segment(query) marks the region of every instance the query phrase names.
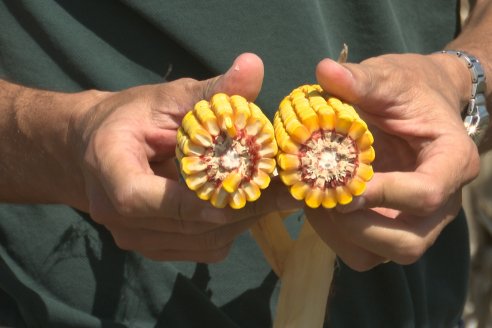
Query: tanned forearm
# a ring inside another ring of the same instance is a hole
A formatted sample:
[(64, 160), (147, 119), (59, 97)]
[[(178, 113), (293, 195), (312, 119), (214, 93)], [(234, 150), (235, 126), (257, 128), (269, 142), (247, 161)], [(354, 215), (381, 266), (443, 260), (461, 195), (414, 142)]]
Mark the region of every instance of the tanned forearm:
[(73, 149), (76, 145), (70, 144), (69, 133), (73, 116), (77, 114), (78, 109), (92, 99), (87, 93), (66, 94), (32, 89), (0, 80), (0, 202), (31, 203), (64, 203), (84, 209), (83, 181)]
[[(446, 49), (463, 50), (473, 55), (479, 59), (485, 71), (485, 76), (488, 78), (487, 83), (487, 104), (488, 110), (492, 118), (492, 35), (490, 32), (492, 28), (492, 1), (488, 0), (477, 0), (468, 17), (459, 36), (445, 47)], [(480, 147), (480, 151), (484, 152), (492, 149), (492, 124), (490, 124), (487, 134)]]

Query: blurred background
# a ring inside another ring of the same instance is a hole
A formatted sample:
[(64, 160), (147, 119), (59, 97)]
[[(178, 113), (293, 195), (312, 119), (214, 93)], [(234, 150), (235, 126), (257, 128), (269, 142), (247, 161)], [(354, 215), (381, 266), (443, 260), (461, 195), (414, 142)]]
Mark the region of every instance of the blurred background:
[(492, 328), (492, 214), (492, 152), (489, 152), (482, 156), (481, 163), (481, 172), (478, 178), (465, 187), (463, 194), (463, 205), (468, 218), (469, 223), (471, 246), (471, 269), (468, 301), (465, 310), (465, 320), (467, 328)]
[[(481, 157), (481, 171), (478, 178), (464, 188), (463, 195), (463, 205), (468, 218), (469, 224), (471, 248), (471, 267), (468, 298), (464, 314), (465, 324), (466, 328), (492, 328), (492, 152), (489, 152)], [(461, 0), (461, 17), (462, 23), (466, 20), (469, 10), (474, 4), (475, 0)]]
[[(467, 215), (469, 223), (471, 255), (471, 266), (468, 299), (465, 309), (464, 317), (466, 328), (492, 328), (492, 150), (481, 157), (481, 171), (479, 177), (463, 189), (463, 206)], [(461, 18), (463, 24), (468, 14), (469, 10), (474, 4), (476, 0), (461, 0)]]

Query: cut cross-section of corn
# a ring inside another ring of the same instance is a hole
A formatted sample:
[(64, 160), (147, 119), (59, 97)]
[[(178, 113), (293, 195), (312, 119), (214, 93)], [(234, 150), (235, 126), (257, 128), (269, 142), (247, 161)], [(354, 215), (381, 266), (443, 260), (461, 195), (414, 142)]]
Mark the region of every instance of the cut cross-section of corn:
[(292, 196), (298, 200), (304, 200), (309, 207), (316, 208), (320, 206), (327, 208), (332, 208), (339, 204), (347, 204), (351, 202), (354, 196), (360, 196), (365, 190), (366, 184), (374, 175), (371, 164), (375, 157), (375, 153), (372, 146), (374, 139), (366, 124), (359, 116), (352, 106), (324, 92), (319, 85), (304, 85), (295, 89), (286, 97), (282, 101), (274, 118), (274, 128), (279, 150), (277, 157), (280, 178), (290, 189)]
[(243, 208), (247, 201), (256, 201), (260, 196), (261, 190), (267, 187), (270, 182), (270, 176), (276, 168), (276, 162), (275, 157), (278, 151), (272, 124), (263, 113), (259, 107), (238, 95), (229, 96), (223, 93), (218, 93), (213, 96), (210, 101), (203, 100), (198, 102), (193, 109), (185, 115), (177, 134), (176, 155), (180, 163), (180, 170), (188, 187), (196, 192), (200, 199), (208, 200), (216, 207), (222, 208), (228, 205), (233, 208)]

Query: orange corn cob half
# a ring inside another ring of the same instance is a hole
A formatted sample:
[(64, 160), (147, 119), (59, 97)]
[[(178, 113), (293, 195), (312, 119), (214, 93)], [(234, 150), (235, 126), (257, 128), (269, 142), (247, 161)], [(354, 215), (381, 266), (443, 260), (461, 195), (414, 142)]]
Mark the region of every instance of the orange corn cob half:
[(280, 178), (290, 189), (292, 196), (298, 200), (304, 200), (309, 207), (314, 208), (321, 206), (328, 208), (332, 208), (339, 204), (347, 204), (351, 202), (354, 196), (360, 196), (364, 191), (367, 183), (374, 174), (371, 164), (375, 157), (373, 146), (373, 137), (366, 124), (359, 116), (352, 106), (334, 97), (329, 96), (319, 85), (304, 85), (295, 89), (286, 97), (282, 101), (274, 119), (274, 129), (279, 151), (277, 157)]
[(260, 197), (261, 191), (270, 184), (270, 176), (276, 168), (275, 156), (278, 150), (274, 135), (273, 126), (258, 106), (237, 95), (229, 96), (223, 93), (218, 93), (213, 96), (210, 101), (203, 100), (198, 102), (184, 117), (177, 134), (176, 156), (180, 164), (180, 170), (188, 187), (196, 192), (197, 196), (201, 199), (210, 201), (215, 207), (222, 208), (228, 206), (237, 209), (244, 207), (247, 201), (255, 201)]

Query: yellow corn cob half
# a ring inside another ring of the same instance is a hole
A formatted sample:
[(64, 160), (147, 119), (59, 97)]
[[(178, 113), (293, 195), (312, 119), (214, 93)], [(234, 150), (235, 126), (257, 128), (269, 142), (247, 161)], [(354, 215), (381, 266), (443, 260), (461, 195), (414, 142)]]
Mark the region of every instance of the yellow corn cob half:
[(177, 134), (176, 156), (180, 164), (181, 173), (188, 187), (196, 192), (197, 196), (201, 199), (210, 201), (215, 207), (222, 208), (228, 206), (237, 209), (244, 207), (247, 201), (255, 201), (260, 197), (261, 191), (269, 185), (271, 175), (276, 167), (275, 157), (278, 150), (272, 124), (256, 105), (237, 95), (230, 96), (223, 93), (217, 93), (209, 101), (203, 100), (198, 102), (184, 117)]
[(324, 92), (319, 85), (304, 85), (295, 89), (286, 97), (282, 101), (274, 118), (274, 128), (279, 148), (277, 159), (280, 178), (288, 186), (293, 197), (299, 200), (304, 200), (309, 207), (316, 208), (320, 206), (331, 208), (339, 204), (347, 204), (351, 202), (354, 196), (359, 196), (364, 192), (367, 182), (373, 177), (372, 163), (375, 157), (375, 153), (372, 146), (374, 139), (366, 124), (359, 116), (352, 106)]

